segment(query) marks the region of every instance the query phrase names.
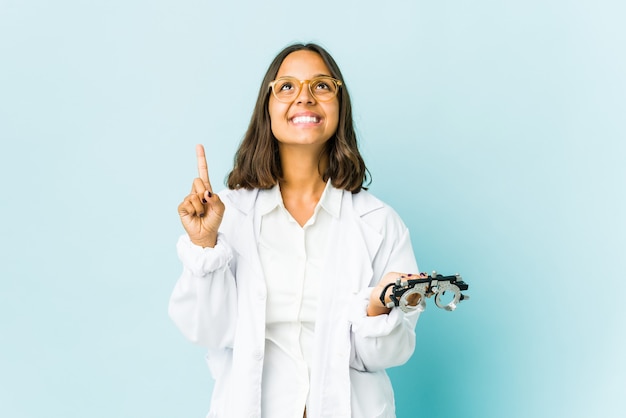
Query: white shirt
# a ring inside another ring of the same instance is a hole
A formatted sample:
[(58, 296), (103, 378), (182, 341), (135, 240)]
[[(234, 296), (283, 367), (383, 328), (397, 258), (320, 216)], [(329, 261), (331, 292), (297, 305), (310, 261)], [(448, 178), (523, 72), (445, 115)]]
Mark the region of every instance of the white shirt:
[(320, 277), (329, 246), (328, 241), (332, 217), (338, 218), (341, 205), (341, 191), (327, 185), (311, 217), (302, 228), (284, 206), (279, 186), (259, 192), (259, 208), (261, 216), (261, 225), (258, 248), (267, 288), (265, 355), (262, 383), (262, 417), (274, 417), (284, 414), (295, 417), (301, 416), (308, 396), (314, 341), (317, 304), (320, 293)]

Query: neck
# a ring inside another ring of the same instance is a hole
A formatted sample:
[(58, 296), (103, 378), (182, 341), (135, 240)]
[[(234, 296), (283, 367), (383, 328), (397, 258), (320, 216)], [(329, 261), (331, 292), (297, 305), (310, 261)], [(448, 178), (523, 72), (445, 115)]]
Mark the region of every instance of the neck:
[(300, 147), (281, 147), (280, 151), (283, 179), (280, 184), (283, 197), (287, 194), (293, 196), (315, 196), (319, 200), (326, 184), (322, 178), (322, 173), (325, 169), (327, 165), (327, 156), (320, 157), (321, 151), (315, 152), (304, 150)]

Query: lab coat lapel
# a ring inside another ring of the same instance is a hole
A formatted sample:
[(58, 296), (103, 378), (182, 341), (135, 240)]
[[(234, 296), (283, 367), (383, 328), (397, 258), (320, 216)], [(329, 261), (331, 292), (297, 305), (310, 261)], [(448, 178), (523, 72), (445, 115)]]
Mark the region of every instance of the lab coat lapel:
[(321, 283), (316, 326), (316, 346), (310, 396), (311, 417), (350, 417), (350, 381), (349, 370), (346, 366), (350, 361), (351, 346), (350, 329), (347, 313), (352, 297), (361, 290), (381, 278), (373, 278), (372, 262), (382, 242), (383, 236), (363, 221), (362, 216), (377, 207), (377, 200), (367, 199), (368, 194), (360, 197), (344, 190), (340, 216), (334, 219), (332, 224), (329, 244), (329, 252)]
[(257, 271), (262, 272), (260, 259), (256, 245), (258, 238), (260, 225), (255, 218), (255, 204), (258, 194), (258, 190), (244, 190), (240, 189), (230, 193), (225, 196), (226, 204), (231, 205), (226, 210), (238, 210), (244, 215), (243, 218), (238, 216), (233, 216), (233, 220), (239, 224), (232, 225), (234, 238), (230, 243), (234, 251), (249, 262), (253, 268), (258, 268)]
[[(260, 226), (256, 218), (255, 203), (259, 191), (236, 190), (224, 196), (224, 201), (227, 206), (227, 211), (224, 220), (228, 225), (232, 237), (230, 241), (233, 250), (237, 255), (236, 275), (238, 289), (239, 319), (237, 327), (235, 347), (233, 351), (233, 380), (235, 389), (231, 393), (229, 417), (249, 416), (250, 410), (261, 411), (261, 392), (263, 364), (261, 358), (263, 352), (265, 328), (265, 312), (264, 305), (259, 305), (258, 297), (266, 291), (261, 262), (256, 243)], [(239, 396), (242, 392), (248, 394), (248, 398), (242, 402)]]
[(344, 190), (341, 213), (333, 230), (337, 250), (331, 255), (330, 266), (334, 266), (335, 271), (334, 280), (342, 282), (347, 279), (349, 288), (347, 290), (352, 294), (370, 285), (371, 281), (377, 279), (372, 277), (373, 272), (372, 268), (373, 260), (383, 240), (383, 236), (364, 221), (362, 216), (377, 208), (377, 200), (373, 202), (361, 198), (365, 196), (354, 195)]

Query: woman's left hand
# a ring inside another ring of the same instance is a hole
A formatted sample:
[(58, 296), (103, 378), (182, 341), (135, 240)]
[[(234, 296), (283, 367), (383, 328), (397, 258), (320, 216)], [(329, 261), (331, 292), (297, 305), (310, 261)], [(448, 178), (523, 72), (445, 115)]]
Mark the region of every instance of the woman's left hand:
[[(395, 283), (398, 278), (402, 278), (403, 280), (418, 278), (425, 278), (429, 277), (425, 273), (415, 274), (391, 272), (386, 274), (372, 291), (370, 295), (370, 301), (367, 310), (367, 316), (375, 316), (389, 313), (391, 309), (387, 308), (386, 304), (390, 302), (390, 295), (392, 291), (391, 287), (388, 288), (385, 295), (385, 306), (381, 303), (380, 296), (386, 286), (391, 283)], [(414, 294), (408, 298), (408, 305), (415, 306), (420, 302), (421, 296)], [(425, 296), (429, 297), (431, 296), (427, 295)]]
[[(370, 300), (367, 309), (367, 316), (375, 316), (383, 314), (388, 314), (391, 310), (381, 303), (380, 297), (383, 290), (389, 283), (393, 283), (400, 277), (406, 274), (395, 272), (390, 272), (385, 275), (373, 289), (370, 295)], [(385, 304), (390, 301), (389, 296), (392, 288), (389, 288), (385, 297)]]

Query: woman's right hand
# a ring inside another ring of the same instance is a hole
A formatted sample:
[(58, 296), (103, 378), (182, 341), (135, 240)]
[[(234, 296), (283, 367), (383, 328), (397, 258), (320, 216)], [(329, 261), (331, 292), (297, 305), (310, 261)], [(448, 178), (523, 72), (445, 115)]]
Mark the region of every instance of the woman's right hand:
[(214, 247), (217, 241), (218, 230), (222, 220), (225, 208), (223, 203), (217, 194), (213, 193), (209, 178), (204, 148), (202, 145), (196, 145), (199, 178), (194, 179), (191, 192), (178, 207), (178, 212), (182, 223), (192, 242), (197, 245), (204, 247)]

